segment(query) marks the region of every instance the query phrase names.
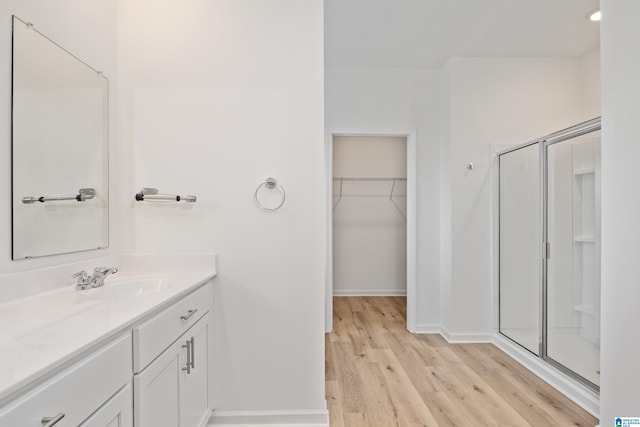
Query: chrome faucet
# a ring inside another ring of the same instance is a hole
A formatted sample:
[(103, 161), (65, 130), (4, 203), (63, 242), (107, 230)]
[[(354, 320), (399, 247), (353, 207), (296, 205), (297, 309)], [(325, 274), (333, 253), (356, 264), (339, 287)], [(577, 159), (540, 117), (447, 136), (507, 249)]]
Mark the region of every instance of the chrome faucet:
[(107, 276), (118, 272), (117, 268), (98, 267), (94, 269), (94, 275), (90, 276), (83, 270), (79, 272), (72, 275), (73, 278), (77, 278), (77, 282), (76, 289), (83, 290), (89, 288), (94, 288), (99, 287), (104, 285), (104, 281)]
[(105, 279), (108, 275), (117, 273), (118, 269), (116, 268), (98, 267), (94, 269), (94, 274), (92, 279), (93, 287), (98, 287), (103, 285)]
[(77, 282), (76, 289), (83, 290), (92, 287), (91, 278), (86, 274), (88, 273), (84, 270), (81, 271), (76, 273), (71, 276), (73, 278), (77, 278)]

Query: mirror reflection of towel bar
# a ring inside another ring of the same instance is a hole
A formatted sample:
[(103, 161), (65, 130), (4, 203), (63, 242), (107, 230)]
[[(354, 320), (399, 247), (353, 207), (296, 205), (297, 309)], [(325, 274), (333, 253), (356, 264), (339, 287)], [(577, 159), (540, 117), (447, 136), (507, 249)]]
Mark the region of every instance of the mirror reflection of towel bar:
[(140, 192), (136, 193), (135, 198), (136, 201), (157, 201), (162, 202), (164, 201), (169, 202), (173, 201), (178, 202), (183, 201), (189, 203), (194, 203), (197, 201), (197, 197), (194, 195), (183, 195), (185, 196), (158, 193), (158, 190), (155, 188), (143, 188)]
[(35, 197), (31, 196), (23, 197), (22, 199), (22, 203), (27, 204), (33, 204), (37, 202), (60, 201), (74, 200), (79, 202), (83, 202), (94, 198), (96, 194), (95, 188), (82, 188), (78, 190), (78, 194), (77, 194), (46, 196)]

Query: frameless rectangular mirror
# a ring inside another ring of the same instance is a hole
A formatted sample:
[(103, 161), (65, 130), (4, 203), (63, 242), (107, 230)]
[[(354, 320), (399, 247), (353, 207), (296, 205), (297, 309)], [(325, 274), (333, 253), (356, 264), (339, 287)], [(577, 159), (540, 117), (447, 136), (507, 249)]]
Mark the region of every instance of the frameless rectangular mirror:
[(108, 80), (99, 72), (93, 69), (39, 32), (32, 25), (13, 16), (12, 101), (12, 256), (13, 260), (108, 247)]

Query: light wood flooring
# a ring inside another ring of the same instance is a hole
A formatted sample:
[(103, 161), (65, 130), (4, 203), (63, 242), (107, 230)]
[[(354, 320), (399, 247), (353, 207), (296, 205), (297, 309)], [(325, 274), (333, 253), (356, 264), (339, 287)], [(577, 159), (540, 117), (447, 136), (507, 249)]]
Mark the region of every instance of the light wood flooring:
[(543, 427), (566, 426), (594, 427), (599, 421), (531, 373), (492, 344), (449, 344), (438, 335), (411, 335), (406, 330), (406, 297), (334, 297), (334, 331), (326, 336), (326, 394), (332, 427), (504, 426), (538, 426)]

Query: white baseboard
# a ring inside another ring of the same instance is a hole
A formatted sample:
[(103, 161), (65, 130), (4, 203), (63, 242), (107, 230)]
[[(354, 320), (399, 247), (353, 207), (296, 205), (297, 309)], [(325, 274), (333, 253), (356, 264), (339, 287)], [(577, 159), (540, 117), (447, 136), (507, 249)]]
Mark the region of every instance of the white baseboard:
[(599, 419), (599, 406), (600, 408), (599, 396), (597, 393), (571, 378), (555, 368), (511, 341), (499, 334), (495, 334), (493, 341), (495, 345), (515, 360), (580, 406), (595, 417)]
[(208, 426), (219, 427), (319, 427), (329, 427), (329, 415), (328, 410), (320, 410), (318, 411), (214, 411), (209, 421)]
[(416, 330), (412, 333), (421, 334), (438, 334), (442, 335), (442, 329), (441, 325), (437, 324), (416, 324)]
[(444, 326), (437, 324), (417, 324), (414, 333), (421, 334), (439, 334), (449, 343), (493, 343), (493, 334), (489, 333), (450, 333)]
[(340, 290), (334, 289), (333, 294), (335, 296), (406, 296), (407, 294), (406, 290)]
[(452, 333), (445, 328), (446, 327), (441, 327), (440, 333), (443, 337), (448, 343), (493, 343), (493, 334), (489, 333)]

